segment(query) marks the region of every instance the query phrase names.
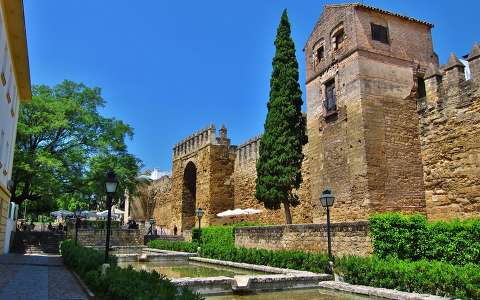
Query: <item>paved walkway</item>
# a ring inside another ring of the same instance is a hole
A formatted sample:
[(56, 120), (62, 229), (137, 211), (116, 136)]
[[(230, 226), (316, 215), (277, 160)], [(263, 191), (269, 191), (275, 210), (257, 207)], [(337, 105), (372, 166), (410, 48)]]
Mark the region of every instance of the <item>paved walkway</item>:
[(0, 255), (0, 300), (42, 300), (46, 299), (59, 300), (87, 300), (88, 298), (72, 274), (67, 270), (63, 264), (60, 256), (56, 255), (34, 255), (9, 254), (5, 255)]

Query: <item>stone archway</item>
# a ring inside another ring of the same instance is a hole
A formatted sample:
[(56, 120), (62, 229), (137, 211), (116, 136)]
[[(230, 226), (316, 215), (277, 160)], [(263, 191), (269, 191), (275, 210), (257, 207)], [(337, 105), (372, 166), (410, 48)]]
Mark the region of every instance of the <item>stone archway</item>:
[(191, 161), (187, 163), (187, 164), (184, 170), (183, 179), (182, 202), (182, 230), (188, 229), (186, 230), (192, 229), (195, 225), (196, 194), (197, 186), (197, 168), (195, 164)]

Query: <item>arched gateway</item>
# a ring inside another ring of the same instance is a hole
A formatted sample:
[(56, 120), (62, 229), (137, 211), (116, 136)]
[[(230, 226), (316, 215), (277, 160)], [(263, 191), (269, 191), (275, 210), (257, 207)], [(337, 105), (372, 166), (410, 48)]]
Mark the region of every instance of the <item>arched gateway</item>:
[(201, 207), (205, 213), (201, 223), (207, 225), (215, 223), (217, 213), (233, 208), (233, 185), (229, 182), (234, 170), (235, 154), (235, 148), (230, 145), (230, 141), (227, 137), (227, 130), (223, 125), (218, 136), (213, 125), (190, 136), (174, 146), (173, 150), (172, 191), (173, 197), (171, 223), (168, 227), (176, 227), (182, 231), (192, 229), (198, 222), (195, 216), (195, 209)]
[(182, 203), (182, 228), (191, 229), (195, 224), (196, 195), (196, 187), (197, 173), (197, 169), (194, 163), (190, 160), (185, 168), (183, 178)]

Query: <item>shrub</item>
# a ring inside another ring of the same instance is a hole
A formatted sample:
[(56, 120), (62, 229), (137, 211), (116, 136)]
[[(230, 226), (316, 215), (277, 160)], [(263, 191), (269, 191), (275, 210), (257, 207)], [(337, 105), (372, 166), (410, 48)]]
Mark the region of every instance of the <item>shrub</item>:
[(61, 253), (65, 264), (70, 268), (76, 271), (85, 282), (95, 293), (97, 299), (114, 300), (128, 300), (132, 299), (145, 300), (168, 300), (172, 299), (193, 300), (199, 300), (204, 298), (185, 288), (180, 289), (164, 276), (155, 272), (136, 271), (131, 268), (123, 269), (116, 266), (116, 257), (113, 256), (109, 257), (111, 264), (105, 275), (101, 275), (100, 268), (104, 261), (104, 257), (103, 252), (97, 250), (76, 245), (72, 240), (65, 240), (60, 244)]
[[(209, 226), (201, 229), (201, 238), (202, 242), (208, 244), (213, 240), (220, 241), (223, 243), (230, 245), (234, 245), (235, 239), (235, 228), (241, 227), (252, 226), (257, 226), (261, 224), (250, 222), (235, 223), (237, 224), (214, 226)], [(199, 236), (198, 232), (198, 228), (194, 228), (192, 231), (192, 237), (197, 237)]]
[[(83, 276), (90, 271), (98, 269), (104, 262), (105, 257), (103, 252), (96, 250), (92, 248), (88, 248), (76, 245), (73, 240), (63, 240), (60, 245), (60, 252), (63, 258), (64, 264), (68, 267), (76, 272), (81, 276)], [(116, 256), (109, 256), (109, 264), (116, 265)]]
[[(208, 235), (203, 235), (202, 231), (202, 237), (203, 244), (201, 244), (201, 256), (210, 258), (238, 262), (265, 265), (282, 268), (287, 268), (310, 271), (320, 273), (328, 272), (328, 256), (320, 253), (309, 253), (298, 251), (275, 251), (263, 249), (258, 249), (236, 248), (233, 243), (226, 243), (226, 235), (217, 239), (212, 238)], [(161, 241), (159, 240), (149, 242), (149, 247), (168, 250), (192, 252), (196, 252), (199, 244), (196, 242)], [(219, 231), (222, 235), (226, 232)], [(212, 229), (211, 233), (215, 232)]]
[(156, 272), (136, 271), (130, 267), (125, 269), (114, 267), (108, 269), (105, 275), (101, 276), (98, 271), (88, 273), (86, 280), (87, 284), (92, 287), (95, 291), (97, 298), (108, 300), (127, 299), (143, 299), (168, 300), (172, 299), (195, 300), (203, 299), (202, 297), (185, 288), (179, 290), (174, 284), (163, 275)]
[[(82, 226), (85, 226), (89, 228), (100, 229), (105, 229), (107, 221), (105, 220), (82, 220)], [(120, 228), (121, 226), (121, 222), (119, 221), (112, 220), (111, 223), (111, 228)]]
[(426, 218), (422, 215), (404, 215), (397, 213), (386, 213), (388, 214), (375, 215), (369, 218), (369, 225), (370, 233), (373, 239), (374, 253), (380, 257), (394, 256), (401, 259), (419, 260), (422, 259), (443, 261), (455, 264), (480, 263), (480, 220), (448, 221), (427, 222)]
[(153, 240), (148, 242), (148, 247), (167, 250), (175, 251), (188, 252), (193, 253), (197, 252), (198, 244), (189, 242), (177, 241), (155, 240)]
[(431, 261), (421, 260), (412, 262), (393, 258), (383, 259), (373, 256), (368, 258), (356, 257), (346, 257), (337, 259), (335, 263), (335, 271), (343, 275), (345, 280), (349, 283), (401, 290), (402, 291), (433, 294), (441, 296), (456, 297), (466, 299), (480, 299), (480, 267), (471, 263), (464, 266), (457, 266), (452, 264), (436, 261)]

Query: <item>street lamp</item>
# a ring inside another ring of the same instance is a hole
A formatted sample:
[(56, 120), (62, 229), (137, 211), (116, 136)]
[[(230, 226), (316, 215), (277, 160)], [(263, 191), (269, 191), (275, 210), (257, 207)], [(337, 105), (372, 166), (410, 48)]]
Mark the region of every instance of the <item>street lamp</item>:
[(107, 207), (108, 211), (107, 224), (106, 241), (105, 254), (105, 263), (108, 263), (108, 255), (110, 244), (110, 240), (111, 218), (111, 214), (112, 200), (117, 188), (118, 182), (116, 175), (113, 170), (109, 170), (107, 174), (107, 178), (105, 184), (107, 196)]
[(198, 208), (195, 212), (199, 222), (198, 225), (199, 225), (198, 228), (199, 229), (198, 238), (200, 238), (201, 234), (201, 219), (204, 214), (204, 211), (200, 208)]
[(78, 229), (80, 221), (80, 215), (81, 211), (79, 207), (75, 212), (75, 245), (77, 245), (78, 241)]
[(322, 192), (320, 199), (321, 205), (326, 208), (327, 212), (327, 229), (328, 249), (328, 254), (331, 261), (333, 259), (331, 247), (330, 223), (330, 218), (329, 207), (334, 205), (335, 198), (333, 194), (332, 194), (331, 190), (327, 189)]

